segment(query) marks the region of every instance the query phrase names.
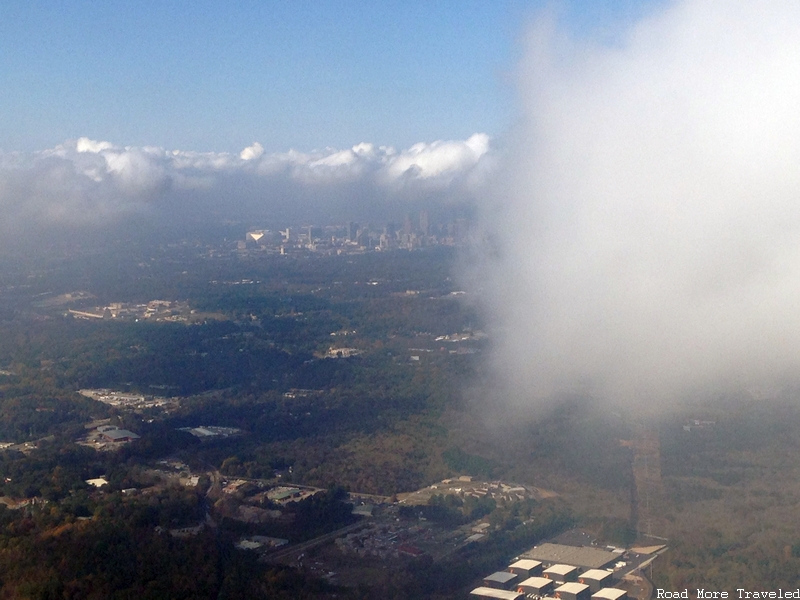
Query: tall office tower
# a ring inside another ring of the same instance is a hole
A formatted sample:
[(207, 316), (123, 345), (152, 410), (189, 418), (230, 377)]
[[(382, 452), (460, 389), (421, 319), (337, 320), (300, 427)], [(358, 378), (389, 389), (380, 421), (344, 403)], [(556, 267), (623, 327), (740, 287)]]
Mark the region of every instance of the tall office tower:
[(429, 236), (429, 219), (427, 210), (421, 210), (419, 216), (419, 229), (423, 236)]
[(348, 228), (348, 241), (353, 242), (357, 241), (357, 237), (359, 226), (359, 224), (355, 222), (350, 222)]
[(308, 237), (308, 242), (309, 244), (313, 243), (313, 239), (312, 226), (310, 225), (309, 224), (307, 233)]
[(406, 213), (405, 217), (403, 234), (410, 235), (413, 231), (412, 221), (410, 213)]
[(458, 218), (455, 223), (455, 228), (454, 237), (457, 243), (461, 244), (466, 242), (468, 238), (469, 234), (469, 224), (467, 220), (463, 218)]

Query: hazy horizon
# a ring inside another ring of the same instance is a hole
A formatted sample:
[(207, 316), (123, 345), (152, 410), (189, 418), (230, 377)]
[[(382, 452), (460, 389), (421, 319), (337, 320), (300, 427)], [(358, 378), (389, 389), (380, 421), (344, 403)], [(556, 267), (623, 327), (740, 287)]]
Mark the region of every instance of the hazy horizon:
[[(190, 223), (359, 220), (427, 210), (465, 210), (476, 216), (476, 248), (461, 273), (486, 317), (494, 342), (492, 361), (500, 396), (513, 406), (534, 407), (574, 394), (639, 406), (668, 406), (682, 396), (778, 389), (798, 382), (800, 323), (793, 308), (800, 297), (800, 210), (796, 206), (800, 190), (800, 119), (795, 108), (800, 98), (800, 42), (795, 40), (800, 13), (790, 2), (720, 5), (704, 0), (633, 3), (615, 12), (609, 7), (592, 29), (578, 17), (580, 2), (543, 11), (538, 3), (491, 16), (509, 38), (491, 56), (498, 71), (482, 71), (481, 87), (491, 80), (516, 91), (516, 99), (494, 107), (508, 116), (488, 129), (471, 128), (469, 134), (423, 137), (435, 130), (427, 120), (416, 143), (388, 145), (353, 128), (354, 145), (310, 151), (275, 150), (273, 138), (254, 135), (237, 151), (208, 152), (75, 135), (48, 149), (0, 152), (1, 245), (55, 230), (67, 236), (129, 226), (146, 235), (149, 229)], [(458, 57), (461, 68), (481, 52), (478, 46), (463, 47)], [(427, 90), (430, 83), (417, 72), (406, 82)], [(468, 110), (460, 127), (443, 126), (440, 132), (464, 131)], [(509, 16), (525, 16), (512, 34)], [(484, 95), (483, 115), (493, 112), (489, 95)], [(331, 119), (345, 114), (332, 107)]]

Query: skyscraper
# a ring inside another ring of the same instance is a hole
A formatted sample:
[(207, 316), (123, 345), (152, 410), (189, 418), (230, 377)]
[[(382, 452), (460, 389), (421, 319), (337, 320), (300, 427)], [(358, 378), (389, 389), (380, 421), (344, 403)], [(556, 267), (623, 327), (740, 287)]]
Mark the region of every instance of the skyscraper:
[(430, 233), (429, 226), (429, 218), (427, 210), (421, 210), (419, 214), (419, 229), (422, 235), (427, 237)]
[(405, 218), (403, 233), (409, 236), (413, 231), (412, 219), (410, 213), (406, 213)]

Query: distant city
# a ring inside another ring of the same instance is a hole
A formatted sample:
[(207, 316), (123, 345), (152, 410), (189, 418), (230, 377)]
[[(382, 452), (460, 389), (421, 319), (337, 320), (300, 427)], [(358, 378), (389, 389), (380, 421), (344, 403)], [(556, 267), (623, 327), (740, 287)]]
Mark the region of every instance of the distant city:
[(442, 225), (430, 223), (428, 212), (424, 210), (416, 214), (406, 214), (403, 223), (389, 222), (381, 226), (351, 222), (345, 225), (306, 226), (274, 230), (258, 229), (247, 232), (245, 239), (238, 242), (237, 249), (242, 252), (259, 251), (284, 255), (308, 252), (327, 254), (342, 254), (399, 249), (413, 250), (431, 246), (453, 246), (465, 243), (469, 235), (469, 223), (464, 217)]

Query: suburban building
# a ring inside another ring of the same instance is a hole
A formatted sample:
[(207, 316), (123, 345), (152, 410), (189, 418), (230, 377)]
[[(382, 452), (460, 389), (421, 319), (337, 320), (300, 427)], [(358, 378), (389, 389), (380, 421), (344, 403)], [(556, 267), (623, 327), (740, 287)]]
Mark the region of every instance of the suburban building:
[(627, 592), (621, 589), (608, 587), (610, 588), (604, 588), (591, 595), (592, 600), (628, 600)]
[(517, 591), (523, 593), (536, 595), (542, 597), (551, 594), (555, 587), (553, 580), (542, 577), (534, 576), (520, 582), (517, 586)]
[(509, 572), (517, 574), (522, 579), (523, 579), (537, 575), (542, 572), (542, 563), (539, 561), (528, 559), (519, 559), (508, 567)]
[(470, 597), (503, 600), (524, 600), (524, 594), (512, 591), (486, 587), (479, 587), (474, 589), (470, 593)]
[(590, 600), (591, 594), (589, 586), (575, 582), (568, 582), (555, 589), (555, 597), (561, 600)]
[(102, 432), (101, 437), (106, 441), (117, 443), (133, 441), (140, 438), (140, 436), (130, 431), (122, 429), (111, 429)]
[(588, 585), (593, 593), (609, 585), (612, 580), (612, 573), (609, 571), (597, 569), (590, 569), (579, 575), (578, 582)]
[(518, 580), (518, 575), (505, 571), (498, 571), (484, 578), (483, 582), (485, 586), (498, 589), (510, 590)]
[(565, 564), (555, 564), (546, 569), (542, 572), (542, 576), (559, 583), (573, 582), (577, 580), (577, 567)]
[(619, 554), (589, 546), (571, 546), (562, 544), (544, 543), (529, 550), (522, 554), (521, 558), (527, 558), (540, 561), (547, 565), (558, 564), (566, 564), (578, 567), (582, 570), (597, 569), (603, 569), (619, 561)]

